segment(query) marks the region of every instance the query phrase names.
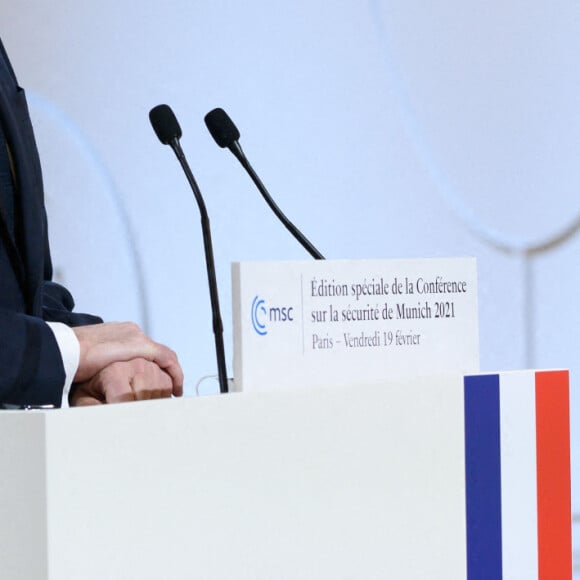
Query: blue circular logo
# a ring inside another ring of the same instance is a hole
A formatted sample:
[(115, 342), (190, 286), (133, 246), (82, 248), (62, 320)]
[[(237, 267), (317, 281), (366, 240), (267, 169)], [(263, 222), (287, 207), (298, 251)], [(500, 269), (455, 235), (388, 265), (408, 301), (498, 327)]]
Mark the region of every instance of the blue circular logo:
[(261, 321), (267, 317), (267, 311), (265, 307), (265, 301), (256, 295), (253, 300), (252, 304), (251, 313), (251, 318), (253, 327), (256, 333), (262, 336), (267, 334), (266, 324)]

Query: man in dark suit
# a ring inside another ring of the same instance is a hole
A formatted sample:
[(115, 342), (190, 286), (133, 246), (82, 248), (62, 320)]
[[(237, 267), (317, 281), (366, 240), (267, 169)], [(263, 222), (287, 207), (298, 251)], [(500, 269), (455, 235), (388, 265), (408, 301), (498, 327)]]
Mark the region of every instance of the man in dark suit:
[(19, 85), (0, 39), (0, 404), (60, 406), (62, 400), (68, 398), (71, 404), (104, 403), (182, 394), (183, 375), (175, 353), (145, 336), (137, 326), (131, 323), (103, 323), (98, 317), (73, 312), (74, 302), (68, 290), (52, 281), (52, 267), (48, 242), (41, 169), (24, 93)]

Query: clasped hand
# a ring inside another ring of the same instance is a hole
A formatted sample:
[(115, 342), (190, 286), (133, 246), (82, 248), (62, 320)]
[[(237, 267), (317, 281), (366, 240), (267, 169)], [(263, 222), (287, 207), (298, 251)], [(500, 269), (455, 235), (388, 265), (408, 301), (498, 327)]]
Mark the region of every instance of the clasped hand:
[(135, 323), (106, 323), (72, 328), (80, 344), (80, 354), (79, 365), (69, 399), (70, 405), (87, 405), (131, 401), (176, 396), (181, 396), (183, 392), (183, 373), (175, 353), (167, 347), (148, 338)]

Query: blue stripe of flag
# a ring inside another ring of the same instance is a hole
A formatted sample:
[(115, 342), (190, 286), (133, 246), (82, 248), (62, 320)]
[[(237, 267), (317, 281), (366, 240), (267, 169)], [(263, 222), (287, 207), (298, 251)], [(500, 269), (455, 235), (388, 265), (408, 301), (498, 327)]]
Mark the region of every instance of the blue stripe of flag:
[(480, 375), (464, 377), (466, 492), (467, 542), (467, 580), (502, 580), (501, 487), (500, 424), (499, 375)]

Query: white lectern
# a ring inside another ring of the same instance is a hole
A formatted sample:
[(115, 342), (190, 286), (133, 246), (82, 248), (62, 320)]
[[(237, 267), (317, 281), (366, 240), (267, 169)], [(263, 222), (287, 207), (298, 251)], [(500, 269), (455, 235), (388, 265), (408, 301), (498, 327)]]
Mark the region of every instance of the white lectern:
[(0, 413), (0, 576), (3, 580), (210, 579), (262, 580), (283, 579), (491, 579), (499, 568), (505, 578), (571, 578), (568, 388), (567, 372), (523, 372), (465, 378), (460, 376), (424, 378), (406, 383), (355, 386), (351, 388), (303, 389), (52, 411), (21, 411)]

